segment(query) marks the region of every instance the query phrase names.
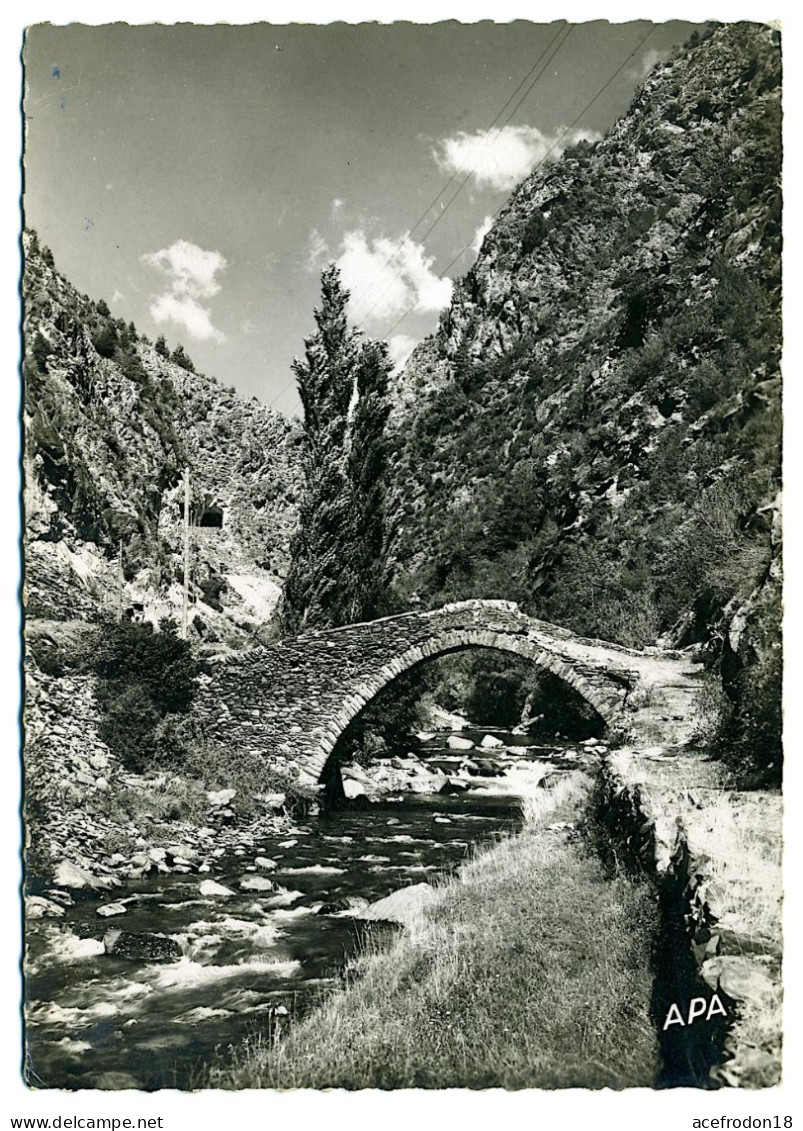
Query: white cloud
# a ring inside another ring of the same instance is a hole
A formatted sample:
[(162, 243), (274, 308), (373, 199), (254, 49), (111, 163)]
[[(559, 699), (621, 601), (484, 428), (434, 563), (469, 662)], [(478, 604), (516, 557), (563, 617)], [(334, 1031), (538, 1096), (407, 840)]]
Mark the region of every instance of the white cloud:
[(336, 218), (342, 210), (344, 206), (344, 201), (339, 198), (333, 198), (331, 209), (332, 213), (332, 217)]
[(167, 279), (167, 290), (153, 298), (150, 309), (151, 315), (157, 323), (170, 322), (184, 329), (196, 340), (223, 342), (226, 338), (212, 323), (210, 310), (201, 301), (216, 296), (222, 288), (216, 276), (228, 266), (225, 258), (218, 250), (208, 251), (185, 240), (178, 240), (169, 247), (141, 256), (142, 261), (161, 272)]
[(629, 69), (627, 73), (631, 79), (634, 78), (640, 80), (646, 77), (656, 64), (665, 62), (668, 58), (670, 53), (669, 49), (660, 50), (656, 49), (648, 49), (644, 55), (639, 66)]
[(329, 247), (325, 239), (317, 229), (313, 228), (310, 233), (309, 242), (309, 248), (306, 266), (307, 272), (316, 273), (321, 270), (325, 263), (330, 257)]
[(125, 296), (119, 289), (115, 289), (111, 299), (111, 304), (114, 305), (124, 300)]
[(449, 173), (473, 174), (478, 184), (499, 191), (508, 191), (532, 171), (534, 165), (543, 159), (555, 160), (570, 146), (581, 140), (598, 140), (601, 135), (593, 131), (559, 128), (554, 136), (542, 133), (537, 127), (508, 125), (498, 130), (479, 130), (472, 134), (461, 131), (455, 135), (441, 140), (433, 151), (435, 159), (442, 170)]
[(368, 318), (379, 321), (399, 316), (409, 310), (419, 313), (437, 312), (449, 304), (452, 292), (452, 282), (449, 278), (440, 279), (432, 269), (433, 259), (426, 256), (422, 245), (415, 242), (406, 234), (397, 238), (369, 238), (361, 229), (346, 233), (337, 262), (345, 286), (351, 293), (352, 317), (360, 323)]
[(401, 369), (404, 365), (415, 347), (418, 343), (416, 339), (406, 334), (398, 334), (392, 336), (389, 340), (388, 344), (390, 357), (397, 369)]
[(211, 323), (211, 312), (190, 296), (165, 293), (155, 298), (150, 307), (151, 315), (158, 324), (169, 322), (186, 331), (190, 336), (199, 341), (214, 341), (218, 343), (225, 341), (225, 336)]
[(488, 214), (477, 228), (471, 245), (471, 249), (475, 254), (479, 254), (484, 238), (490, 230), (493, 224), (493, 217)]

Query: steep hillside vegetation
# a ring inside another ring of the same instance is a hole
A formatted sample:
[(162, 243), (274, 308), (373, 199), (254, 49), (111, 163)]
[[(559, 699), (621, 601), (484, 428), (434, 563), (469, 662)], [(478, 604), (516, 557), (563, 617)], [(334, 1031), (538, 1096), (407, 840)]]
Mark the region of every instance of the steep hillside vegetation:
[[(26, 237), (25, 274), (26, 585), (29, 616), (60, 620), (71, 617), (94, 619), (122, 605), (137, 604), (152, 620), (176, 611), (180, 604), (183, 468), (191, 468), (192, 596), (196, 630), (204, 637), (229, 636), (263, 621), (275, 601), (286, 566), (298, 486), (297, 427), (255, 400), (247, 401), (194, 370), (180, 346), (170, 358), (162, 342), (155, 347), (132, 326), (112, 317), (105, 303), (83, 297), (56, 271), (49, 253), (32, 234)], [(121, 551), (125, 585), (118, 575)]]
[(415, 351), (404, 373), (396, 411), (396, 469), (404, 491), (397, 585), (401, 595), (432, 605), (469, 596), (513, 598), (535, 614), (585, 633), (633, 645), (707, 643), (718, 662), (725, 654), (728, 685), (733, 692), (747, 653), (773, 667), (777, 640), (778, 596), (758, 596), (761, 585), (777, 585), (777, 538), (772, 535), (780, 476), (780, 53), (777, 32), (745, 23), (711, 28), (650, 74), (627, 113), (598, 144), (583, 142), (521, 183), (487, 236), (475, 266), (459, 283), (437, 333)]

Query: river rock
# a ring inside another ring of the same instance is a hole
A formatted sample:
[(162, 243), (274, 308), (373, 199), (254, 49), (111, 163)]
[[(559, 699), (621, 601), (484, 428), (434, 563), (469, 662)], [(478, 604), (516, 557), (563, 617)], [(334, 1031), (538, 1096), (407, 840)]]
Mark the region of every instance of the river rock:
[(122, 902), (113, 902), (112, 903), (104, 904), (97, 908), (96, 913), (99, 916), (104, 918), (118, 916), (126, 913), (127, 908)]
[(354, 916), (368, 908), (369, 904), (365, 898), (352, 896), (341, 900), (335, 900), (328, 903), (322, 904), (316, 913), (320, 915), (350, 915)]
[(46, 899), (56, 903), (63, 907), (68, 907), (73, 906), (75, 902), (67, 892), (55, 889), (48, 889), (44, 894)]
[(448, 778), (446, 782), (440, 789), (438, 793), (442, 795), (449, 795), (463, 793), (468, 791), (470, 787), (467, 782), (456, 778)]
[(322, 915), (331, 915), (341, 913), (349, 910), (349, 906), (347, 900), (336, 900), (321, 905), (315, 914)]
[(40, 896), (29, 896), (25, 898), (25, 911), (27, 919), (50, 918), (59, 918), (63, 916), (65, 912), (63, 907), (51, 900)]
[(275, 869), (277, 866), (277, 862), (261, 855), (255, 858), (254, 863), (257, 868), (268, 869)]
[(345, 796), (348, 800), (355, 800), (360, 797), (366, 797), (366, 792), (363, 783), (352, 779), (343, 779), (343, 789)]
[(408, 792), (419, 794), (434, 794), (439, 792), (446, 784), (448, 780), (447, 776), (441, 773), (432, 774), (428, 774), (418, 777), (412, 778), (407, 785)]
[(472, 740), (461, 737), (457, 735), (449, 735), (447, 739), (447, 746), (449, 749), (460, 750), (466, 750), (473, 749), (475, 744)]
[(504, 746), (503, 741), (497, 737), (486, 733), (481, 741), (480, 746), (483, 748), (499, 748)]
[(240, 879), (239, 886), (242, 891), (253, 892), (272, 892), (276, 889), (274, 885), (267, 877), (257, 876), (248, 876)]
[(199, 893), (203, 896), (233, 896), (235, 892), (213, 880), (203, 880), (199, 886)]
[(227, 806), (235, 796), (237, 792), (235, 788), (230, 788), (217, 791), (208, 791), (206, 795), (207, 801), (211, 807)]
[(85, 869), (68, 861), (61, 861), (55, 870), (54, 879), (55, 885), (71, 891), (77, 890), (108, 891), (120, 885), (120, 881), (112, 876), (95, 876)]
[(476, 760), (476, 776), (485, 777), (499, 777), (504, 776), (504, 772), (496, 763), (485, 760), (480, 761)]
[(174, 961), (181, 958), (182, 952), (177, 941), (163, 934), (148, 932), (129, 932), (118, 929), (111, 929), (104, 934), (103, 941), (105, 952), (109, 957), (142, 961)]
[(437, 897), (434, 889), (426, 883), (419, 883), (396, 891), (386, 897), (371, 904), (355, 916), (358, 920), (369, 921), (382, 921), (393, 922), (409, 925), (420, 917), (425, 907)]

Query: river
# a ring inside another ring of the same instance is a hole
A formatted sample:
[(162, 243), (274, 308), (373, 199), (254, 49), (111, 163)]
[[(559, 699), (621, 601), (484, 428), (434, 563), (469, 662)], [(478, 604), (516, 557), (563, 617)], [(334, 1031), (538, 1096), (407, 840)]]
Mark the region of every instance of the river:
[[(346, 963), (365, 942), (366, 932), (374, 936), (400, 928), (361, 922), (345, 911), (318, 912), (328, 904), (376, 900), (405, 885), (433, 880), (457, 868), (475, 845), (515, 830), (520, 822), (516, 775), (549, 763), (560, 765), (565, 747), (524, 749), (526, 739), (496, 731), (505, 743), (519, 745), (521, 752), (482, 751), (512, 769), (505, 778), (477, 778), (468, 793), (449, 795), (396, 794), (368, 806), (300, 821), (292, 833), (268, 837), (219, 859), (213, 879), (233, 890), (232, 896), (201, 896), (198, 874), (155, 875), (126, 885), (113, 898), (134, 897), (124, 918), (103, 921), (97, 917), (97, 902), (84, 900), (67, 909), (63, 920), (38, 920), (29, 932), (26, 971), (28, 1072), (33, 1086), (71, 1088), (189, 1088), (203, 1085), (205, 1065), (260, 1029), (271, 1012), (291, 1016), (303, 1012), (340, 981)], [(161, 932), (175, 939), (182, 951), (179, 961), (160, 963), (115, 959), (104, 952), (103, 933), (117, 927), (133, 932)], [(262, 874), (281, 886), (279, 893), (240, 891), (241, 880)], [(426, 756), (435, 761), (454, 755), (442, 733), (426, 745)], [(462, 732), (476, 738), (489, 731)]]

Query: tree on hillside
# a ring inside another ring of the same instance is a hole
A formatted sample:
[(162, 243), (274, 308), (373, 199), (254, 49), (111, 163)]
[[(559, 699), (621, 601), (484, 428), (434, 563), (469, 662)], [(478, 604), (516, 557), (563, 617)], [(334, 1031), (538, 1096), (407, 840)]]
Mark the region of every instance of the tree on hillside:
[(384, 484), (386, 462), (384, 431), (388, 413), (387, 384), (391, 367), (385, 345), (364, 340), (358, 331), (348, 327), (346, 310), (349, 294), (342, 286), (336, 265), (331, 265), (322, 272), (322, 303), (315, 312), (316, 332), (305, 343), (305, 357), (293, 362), (304, 413), (305, 450), (303, 464), (305, 488), (300, 508), (299, 527), (291, 545), (291, 563), (285, 589), (282, 618), (286, 631), (343, 624), (379, 615), (386, 586), (387, 529)]
[(195, 373), (194, 364), (184, 350), (182, 345), (178, 344), (172, 354), (171, 360), (176, 364), (180, 366), (189, 372)]
[(355, 387), (356, 402), (353, 410), (347, 461), (347, 476), (351, 497), (349, 562), (351, 573), (346, 579), (350, 600), (349, 621), (353, 623), (375, 617), (387, 611), (389, 576), (389, 558), (391, 530), (387, 504), (388, 457), (385, 430), (390, 411), (388, 383), (392, 367), (385, 342), (367, 342), (362, 349), (356, 370)]

